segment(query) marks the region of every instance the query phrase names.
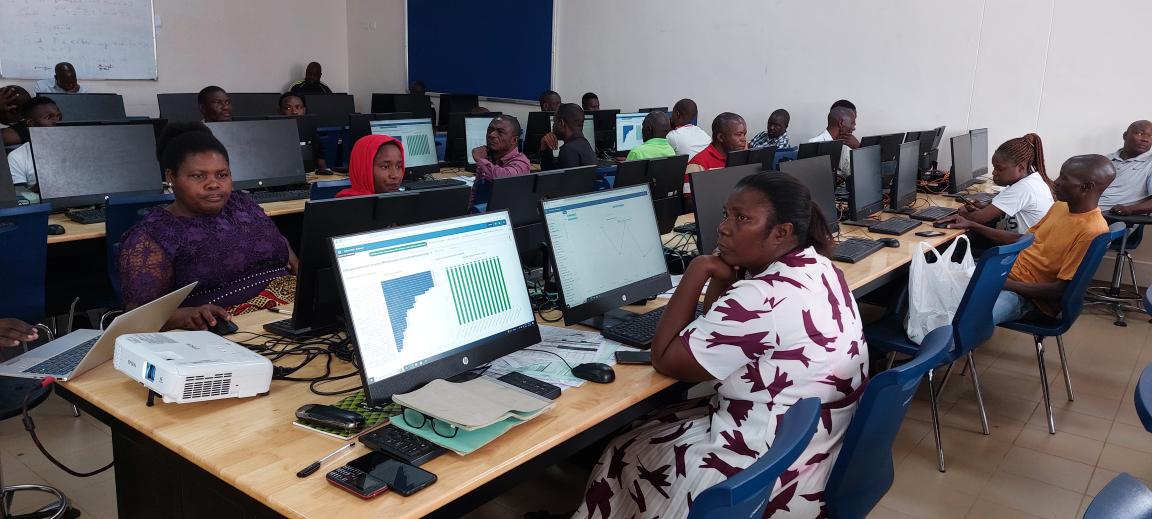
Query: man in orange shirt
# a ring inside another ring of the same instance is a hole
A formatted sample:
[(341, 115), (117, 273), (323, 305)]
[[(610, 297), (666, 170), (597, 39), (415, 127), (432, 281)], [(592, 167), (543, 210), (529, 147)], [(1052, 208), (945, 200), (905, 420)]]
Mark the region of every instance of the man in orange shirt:
[[(1036, 236), (1033, 244), (1020, 253), (996, 302), (992, 314), (996, 324), (1019, 319), (1035, 309), (1051, 317), (1059, 315), (1059, 301), (1068, 283), (1074, 276), (1092, 240), (1109, 229), (1098, 206), (1100, 195), (1115, 178), (1115, 170), (1108, 158), (1101, 155), (1082, 155), (1073, 157), (1064, 163), (1059, 176), (1053, 183), (1057, 201), (1040, 221), (1029, 230)], [(1012, 243), (1020, 237), (1017, 233), (988, 228), (957, 215), (940, 220), (951, 228), (974, 230), (998, 244)]]

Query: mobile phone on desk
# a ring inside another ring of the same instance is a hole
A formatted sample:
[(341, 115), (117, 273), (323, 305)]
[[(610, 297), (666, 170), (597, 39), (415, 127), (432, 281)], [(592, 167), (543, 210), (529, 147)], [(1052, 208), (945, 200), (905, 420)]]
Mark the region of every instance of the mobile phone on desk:
[(927, 230), (925, 231), (920, 231), (915, 233), (916, 236), (927, 237), (936, 237), (943, 236), (945, 233), (941, 231)]
[(373, 452), (329, 472), (326, 476), (327, 481), (332, 484), (363, 499), (371, 499), (387, 491), (389, 487), (387, 483), (381, 479), (372, 475), (370, 470), (364, 470), (364, 468), (371, 468), (371, 460), (365, 459), (374, 455), (388, 459), (379, 453)]
[(651, 351), (619, 350), (614, 353), (615, 355), (616, 361), (621, 364), (651, 364)]

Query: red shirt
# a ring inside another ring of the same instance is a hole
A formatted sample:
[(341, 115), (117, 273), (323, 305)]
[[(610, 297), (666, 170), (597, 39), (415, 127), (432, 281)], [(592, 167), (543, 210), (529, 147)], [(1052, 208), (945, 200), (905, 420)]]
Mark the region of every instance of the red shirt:
[(713, 143), (708, 145), (705, 149), (690, 159), (689, 164), (696, 164), (708, 170), (726, 167), (726, 155), (718, 150)]

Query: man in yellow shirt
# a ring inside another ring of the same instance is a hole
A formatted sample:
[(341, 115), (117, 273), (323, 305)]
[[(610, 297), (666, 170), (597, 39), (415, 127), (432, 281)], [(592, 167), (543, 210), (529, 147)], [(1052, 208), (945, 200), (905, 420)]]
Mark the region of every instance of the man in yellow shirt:
[[(1033, 244), (1020, 253), (993, 308), (993, 320), (998, 324), (1019, 319), (1035, 309), (1055, 318), (1059, 313), (1059, 301), (1068, 283), (1074, 276), (1092, 240), (1109, 229), (1098, 206), (1100, 195), (1115, 178), (1115, 170), (1108, 158), (1101, 155), (1082, 155), (1073, 157), (1064, 163), (1059, 176), (1053, 183), (1057, 201), (1043, 218), (1029, 230), (1035, 237)], [(957, 215), (940, 220), (951, 228), (972, 230), (999, 244), (1012, 243), (1020, 237), (1017, 233), (988, 228)]]

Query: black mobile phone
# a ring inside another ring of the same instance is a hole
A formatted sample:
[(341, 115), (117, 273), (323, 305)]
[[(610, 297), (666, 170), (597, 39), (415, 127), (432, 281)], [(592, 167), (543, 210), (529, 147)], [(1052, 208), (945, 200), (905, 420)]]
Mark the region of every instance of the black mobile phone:
[(915, 233), (916, 236), (927, 237), (935, 237), (942, 236), (946, 233), (939, 231), (927, 230), (925, 231), (920, 231)]
[(368, 466), (368, 463), (358, 463), (374, 455), (384, 457), (378, 453), (372, 452), (345, 465), (329, 472), (325, 477), (330, 483), (363, 499), (371, 499), (387, 491), (389, 487), (386, 482), (374, 476), (360, 467)]
[(349, 463), (349, 466), (355, 466), (366, 473), (371, 477), (383, 482), (392, 490), (403, 496), (409, 496), (433, 484), (437, 479), (436, 475), (424, 469), (398, 461), (378, 452), (373, 452)]
[(651, 351), (646, 351), (618, 350), (615, 354), (616, 361), (621, 364), (651, 364)]

